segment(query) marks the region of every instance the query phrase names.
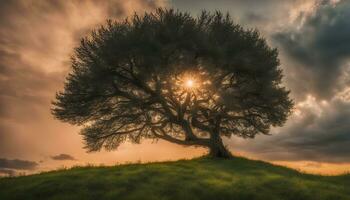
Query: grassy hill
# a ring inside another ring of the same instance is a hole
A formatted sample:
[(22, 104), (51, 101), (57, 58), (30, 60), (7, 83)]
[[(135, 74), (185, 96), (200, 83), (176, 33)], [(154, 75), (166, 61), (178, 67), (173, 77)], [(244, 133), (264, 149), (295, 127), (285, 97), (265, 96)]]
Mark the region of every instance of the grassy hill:
[(309, 199), (321, 200), (326, 199), (333, 200), (350, 199), (350, 175), (329, 177), (304, 174), (284, 167), (276, 166), (260, 161), (254, 161), (241, 158), (235, 158), (231, 160), (222, 160), (206, 158), (146, 164), (132, 164), (110, 167), (82, 167), (14, 178), (0, 178), (0, 199), (6, 200), (17, 199), (53, 199), (57, 200), (74, 199), (116, 199), (120, 200), (127, 199), (133, 199), (138, 200), (142, 199), (183, 200), (210, 199), (220, 200), (243, 199), (252, 200), (256, 199), (265, 200), (279, 200), (283, 199), (298, 200)]

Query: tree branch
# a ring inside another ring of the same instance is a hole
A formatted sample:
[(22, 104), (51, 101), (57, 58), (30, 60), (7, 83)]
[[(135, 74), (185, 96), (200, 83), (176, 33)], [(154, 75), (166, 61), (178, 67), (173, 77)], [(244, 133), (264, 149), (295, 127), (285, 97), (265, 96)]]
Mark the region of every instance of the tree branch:
[(174, 143), (187, 146), (194, 145), (204, 146), (208, 146), (209, 144), (209, 139), (198, 138), (194, 140), (190, 140), (190, 141), (178, 139), (171, 136), (165, 133), (164, 130), (160, 129), (157, 130), (161, 132), (159, 135), (155, 129), (152, 129), (152, 133), (155, 134), (153, 135), (161, 139)]

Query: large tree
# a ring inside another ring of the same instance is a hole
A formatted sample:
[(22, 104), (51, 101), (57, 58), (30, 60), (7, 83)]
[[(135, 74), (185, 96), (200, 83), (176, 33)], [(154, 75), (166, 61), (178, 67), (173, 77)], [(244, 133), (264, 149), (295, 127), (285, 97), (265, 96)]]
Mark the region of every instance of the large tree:
[(172, 10), (159, 9), (155, 12), (136, 15), (123, 21), (109, 21), (106, 25), (99, 28), (83, 39), (72, 57), (72, 71), (66, 79), (64, 90), (58, 93), (52, 110), (55, 117), (62, 121), (84, 126), (81, 132), (85, 140), (86, 148), (90, 151), (97, 151), (104, 147), (108, 150), (116, 149), (124, 140), (139, 143), (143, 138), (161, 139), (182, 145), (195, 145), (209, 148), (209, 154), (215, 157), (231, 157), (231, 153), (225, 148), (221, 137), (234, 135), (246, 138), (252, 138), (257, 134), (268, 134), (270, 126), (281, 126), (286, 120), (292, 107), (292, 101), (288, 98), (289, 92), (281, 85), (282, 71), (279, 67), (278, 53), (276, 49), (270, 48), (256, 30), (246, 30), (232, 21), (230, 17), (219, 12), (213, 13), (203, 12), (195, 19), (190, 14)]

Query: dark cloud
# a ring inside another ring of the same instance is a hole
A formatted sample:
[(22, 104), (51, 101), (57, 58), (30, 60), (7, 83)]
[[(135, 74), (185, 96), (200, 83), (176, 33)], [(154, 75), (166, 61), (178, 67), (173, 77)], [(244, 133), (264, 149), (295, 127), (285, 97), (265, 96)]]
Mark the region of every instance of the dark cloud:
[(38, 163), (34, 162), (35, 161), (21, 160), (17, 159), (11, 160), (4, 158), (0, 158), (0, 169), (7, 169), (24, 170), (31, 170), (35, 169), (38, 165)]
[(58, 154), (60, 155), (51, 156), (52, 159), (55, 160), (76, 160), (73, 156), (66, 154)]
[(338, 97), (349, 93), (349, 66), (346, 62), (350, 59), (350, 20), (350, 1), (342, 1), (336, 4), (330, 1), (319, 1), (313, 13), (300, 13), (298, 19), (304, 22), (299, 26), (291, 26), (287, 30), (272, 35), (274, 41), (280, 44), (282, 54), (287, 55), (288, 59), (285, 59), (288, 73), (286, 73), (287, 83), (293, 87), (292, 92), (297, 97), (297, 110), (300, 114), (291, 118), (284, 128), (276, 129), (275, 135), (270, 138), (258, 138), (257, 143), (253, 142), (247, 151), (255, 152), (266, 159), (277, 160), (308, 160), (339, 163), (350, 162), (350, 107), (349, 98), (342, 99)]
[(280, 44), (283, 51), (287, 53), (291, 58), (300, 64), (295, 64), (294, 68), (300, 76), (298, 77), (300, 85), (296, 87), (303, 87), (307, 86), (307, 90), (314, 95), (323, 98), (329, 98), (344, 87), (344, 83), (348, 83), (342, 79), (346, 69), (345, 63), (350, 57), (350, 5), (350, 1), (342, 1), (337, 4), (333, 4), (328, 1), (322, 1), (323, 3), (318, 5), (315, 13), (300, 13), (299, 19), (304, 21), (301, 27), (294, 26), (285, 31), (274, 34), (273, 37), (274, 41)]
[(291, 152), (296, 152), (293, 159), (307, 159), (320, 161), (337, 162), (350, 162), (350, 104), (339, 101), (335, 101), (330, 106), (322, 109), (321, 113), (309, 113), (309, 115), (304, 118), (298, 119), (302, 122), (301, 119), (306, 121), (313, 117), (311, 124), (297, 123), (288, 130), (289, 134), (278, 140), (279, 146), (289, 150)]
[(210, 0), (193, 0), (189, 1), (185, 0), (171, 0), (172, 6), (181, 10), (189, 11), (196, 16), (200, 11), (204, 10), (214, 11), (219, 10), (223, 12), (229, 12), (235, 21), (249, 28), (257, 28), (261, 31), (268, 36), (269, 32), (272, 28), (281, 23), (282, 24), (287, 22), (284, 21), (288, 20), (290, 12), (294, 7), (302, 3), (310, 1), (311, 0), (291, 0), (287, 1), (275, 0), (263, 0), (265, 1), (257, 0), (218, 0), (214, 1)]
[[(252, 0), (248, 1), (241, 0), (233, 1), (226, 0), (212, 1), (196, 1), (173, 0), (173, 4), (181, 9), (197, 13), (202, 9), (229, 11), (235, 20), (247, 27), (257, 27), (269, 41), (271, 45), (279, 47), (281, 62), (285, 77), (285, 84), (291, 89), (296, 105), (309, 101), (310, 94), (313, 99), (309, 106), (299, 107), (300, 117), (292, 116), (284, 127), (275, 129), (272, 136), (261, 136), (251, 140), (234, 139), (227, 141), (234, 151), (243, 151), (247, 153), (256, 155), (261, 159), (293, 161), (308, 160), (327, 162), (350, 162), (350, 120), (350, 103), (333, 98), (348, 86), (345, 76), (346, 62), (350, 54), (350, 1), (343, 1), (339, 2), (319, 0), (301, 1), (296, 0), (286, 1), (277, 1), (273, 0), (265, 1)], [(329, 106), (321, 106), (322, 99), (326, 100)]]
[(275, 129), (272, 136), (262, 136), (257, 138), (257, 140), (244, 141), (241, 143), (232, 141), (231, 146), (244, 151), (253, 152), (262, 158), (277, 161), (297, 161), (308, 160), (322, 162), (328, 162), (339, 163), (350, 162), (350, 103), (339, 100), (334, 100), (326, 105), (319, 104), (313, 99), (309, 99), (310, 106), (302, 107), (298, 108), (301, 114), (292, 116), (291, 120), (287, 123), (285, 127)]

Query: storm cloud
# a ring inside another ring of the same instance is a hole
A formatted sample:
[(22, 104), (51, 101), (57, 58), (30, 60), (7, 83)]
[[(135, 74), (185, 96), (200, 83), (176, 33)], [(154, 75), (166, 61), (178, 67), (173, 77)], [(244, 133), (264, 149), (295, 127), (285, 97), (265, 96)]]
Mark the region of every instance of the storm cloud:
[(311, 161), (335, 163), (346, 163), (350, 162), (350, 136), (349, 132), (350, 128), (350, 102), (346, 102), (336, 98), (329, 102), (317, 102), (315, 97), (309, 96), (304, 102), (300, 102), (296, 107), (296, 111), (284, 127), (278, 128), (272, 130), (272, 136), (268, 137), (261, 136), (254, 140), (233, 140), (228, 143), (236, 150), (249, 152), (253, 152), (261, 158), (273, 161)]
[(293, 88), (292, 92), (297, 97), (295, 112), (284, 128), (278, 128), (273, 131), (276, 135), (270, 138), (264, 139), (250, 151), (260, 152), (265, 157), (274, 160), (311, 160), (329, 162), (350, 162), (350, 100), (349, 79), (350, 37), (350, 1), (319, 1), (315, 3), (313, 12), (307, 13), (300, 12), (296, 22), (300, 22), (300, 26), (290, 26), (284, 31), (272, 34), (273, 41), (280, 46), (282, 54), (287, 55), (289, 63), (285, 63), (290, 74), (286, 73), (287, 83)]
[(321, 98), (329, 98), (349, 84), (348, 75), (349, 68), (348, 64), (350, 53), (350, 1), (343, 1), (333, 4), (329, 1), (321, 1), (318, 5), (314, 13), (300, 13), (298, 18), (303, 21), (300, 27), (293, 26), (287, 30), (274, 34), (273, 38), (290, 57), (298, 63), (295, 66), (296, 73), (300, 74), (301, 84), (307, 84), (307, 91)]
[(188, 2), (180, 0), (174, 0), (174, 5), (196, 14), (202, 9), (229, 11), (235, 20), (246, 28), (257, 28), (273, 47), (279, 48), (281, 67), (284, 71), (284, 83), (290, 90), (295, 102), (295, 110), (284, 127), (276, 127), (271, 130), (271, 136), (259, 136), (252, 140), (245, 140), (234, 137), (225, 141), (234, 152), (244, 152), (257, 158), (275, 161), (298, 161), (307, 160), (320, 162), (345, 163), (350, 161), (350, 112), (349, 66), (350, 50), (350, 1), (327, 0), (279, 1), (272, 0), (264, 1), (228, 1), (224, 0), (218, 1), (194, 1)]

